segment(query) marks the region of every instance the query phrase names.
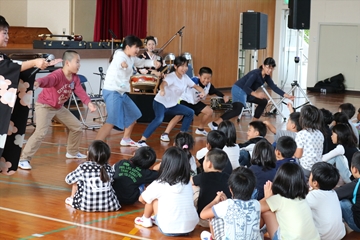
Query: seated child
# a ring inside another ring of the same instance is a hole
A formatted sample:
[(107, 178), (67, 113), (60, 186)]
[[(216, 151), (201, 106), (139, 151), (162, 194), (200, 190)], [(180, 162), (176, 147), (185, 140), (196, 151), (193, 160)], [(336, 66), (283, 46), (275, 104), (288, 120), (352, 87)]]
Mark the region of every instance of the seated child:
[[(227, 197), (231, 199), (231, 195), (228, 187), (228, 183), (229, 175), (223, 171), (227, 164), (228, 160), (228, 156), (224, 151), (220, 149), (216, 148), (209, 150), (205, 157), (203, 164), (204, 172), (197, 175), (191, 178), (191, 181), (193, 185), (195, 207), (197, 204), (197, 211), (199, 215), (203, 208), (211, 202), (217, 194), (220, 191), (224, 192)], [(198, 200), (195, 195), (199, 191)]]
[(306, 197), (306, 199), (312, 211), (313, 218), (315, 225), (319, 232), (321, 239), (329, 239), (340, 240), (345, 236), (346, 232), (344, 224), (342, 221), (342, 214), (338, 198), (335, 191), (333, 189), (337, 185), (340, 176), (338, 170), (333, 166), (324, 162), (318, 162), (313, 165), (309, 179), (309, 185), (313, 190), (310, 191)]
[(360, 181), (359, 182), (360, 174), (360, 152), (356, 152), (353, 156), (351, 163), (351, 171), (355, 179), (355, 180), (338, 188), (335, 189), (339, 199), (342, 212), (343, 219), (351, 229), (357, 232), (360, 232), (360, 187), (359, 189)]
[(268, 141), (262, 140), (255, 144), (255, 145), (251, 159), (251, 166), (249, 167), (253, 172), (256, 177), (256, 184), (257, 194), (253, 195), (259, 200), (264, 197), (264, 186), (267, 181), (272, 181), (276, 173), (276, 159), (273, 147)]
[(248, 141), (244, 143), (239, 143), (240, 151), (239, 163), (241, 166), (245, 166), (249, 167), (250, 165), (250, 160), (252, 153), (254, 147), (257, 142), (264, 139), (267, 141), (265, 138), (267, 131), (266, 125), (263, 122), (259, 121), (254, 121), (250, 122), (248, 127), (247, 136)]
[(323, 155), (329, 152), (335, 148), (336, 146), (332, 141), (331, 137), (332, 133), (330, 126), (334, 119), (333, 118), (333, 114), (328, 110), (323, 108), (319, 110), (322, 112), (323, 116), (323, 122), (325, 134), (324, 132), (324, 142), (323, 151)]
[(276, 169), (277, 169), (283, 164), (288, 162), (292, 162), (296, 163), (296, 159), (293, 156), (296, 150), (297, 146), (295, 140), (291, 137), (287, 136), (283, 136), (278, 139), (276, 146), (275, 152), (276, 160)]
[(227, 138), (226, 144), (223, 149), (226, 153), (229, 159), (233, 169), (235, 169), (240, 166), (238, 161), (240, 154), (240, 149), (238, 145), (237, 143), (236, 145), (236, 130), (235, 126), (232, 122), (228, 120), (223, 120), (218, 126), (218, 130), (225, 133), (225, 134)]
[(274, 142), (277, 143), (278, 139), (283, 136), (289, 136), (295, 139), (296, 135), (296, 133), (300, 131), (301, 129), (299, 122), (300, 113), (298, 112), (294, 112), (291, 103), (288, 103), (288, 107), (290, 111), (289, 119), (288, 120), (286, 126), (286, 130), (282, 130), (276, 129), (276, 127), (267, 120), (262, 122), (268, 127), (269, 131), (275, 134), (274, 138)]
[(308, 192), (308, 188), (303, 170), (299, 164), (291, 163), (284, 163), (278, 170), (272, 183), (270, 180), (264, 186), (264, 193), (265, 197), (260, 201), (262, 222), (266, 224), (266, 227), (271, 239), (305, 239), (320, 240), (319, 234), (316, 228), (312, 217), (312, 213), (310, 207), (305, 199)]
[(188, 133), (184, 132), (181, 132), (177, 134), (174, 141), (174, 146), (178, 147), (186, 152), (189, 159), (190, 164), (191, 168), (191, 175), (193, 176), (197, 175), (197, 167), (200, 166), (200, 165), (192, 154), (191, 151), (193, 148), (194, 144), (194, 140), (192, 136)]
[(355, 115), (355, 110), (356, 112), (354, 105), (350, 103), (344, 103), (339, 106), (339, 112), (345, 113), (346, 117), (347, 115), (348, 121), (356, 138), (357, 145), (359, 145), (359, 135), (357, 129), (355, 125), (351, 120), (354, 115)]
[[(206, 155), (209, 150), (214, 148), (223, 149), (225, 146), (227, 138), (226, 137), (225, 133), (222, 132), (218, 130), (213, 130), (208, 133), (206, 147), (201, 149), (196, 153), (196, 157), (201, 165), (198, 170), (198, 173), (203, 172), (203, 162)], [(232, 166), (229, 160), (224, 170), (223, 171), (229, 175), (231, 174), (232, 170)]]
[[(187, 235), (194, 230), (198, 222), (198, 216), (192, 200), (193, 191), (190, 181), (190, 167), (189, 160), (185, 152), (177, 147), (170, 147), (165, 152), (163, 156), (159, 171), (159, 177), (149, 185), (139, 197), (139, 201), (145, 205), (143, 216), (135, 218), (135, 224), (145, 227), (153, 227), (153, 220), (161, 232), (162, 233), (167, 236), (176, 236)], [(153, 219), (151, 214), (155, 215)]]
[(212, 219), (211, 222), (212, 227), (210, 227), (211, 233), (204, 231), (201, 234), (201, 239), (226, 239), (239, 239), (240, 235), (244, 239), (261, 239), (260, 230), (260, 205), (258, 201), (250, 198), (251, 197), (256, 185), (256, 178), (251, 170), (244, 167), (239, 167), (233, 171), (229, 178), (228, 182), (232, 198), (227, 198), (223, 192), (218, 192), (214, 200), (205, 207), (200, 214), (201, 219)]
[(158, 176), (158, 172), (153, 170), (149, 169), (156, 161), (156, 154), (154, 150), (150, 147), (139, 147), (135, 152), (134, 156), (127, 160), (121, 160), (113, 165), (114, 172), (114, 178), (113, 187), (115, 191), (116, 195), (118, 199), (121, 204), (132, 204), (138, 201), (138, 199), (143, 190), (145, 184), (149, 184), (155, 180)]
[(111, 184), (114, 171), (108, 163), (111, 152), (109, 146), (104, 142), (100, 140), (96, 140), (91, 143), (88, 149), (87, 161), (82, 163), (72, 172), (67, 175), (65, 179), (66, 183), (73, 186), (72, 187), (71, 197), (66, 198), (65, 203), (75, 208), (83, 211), (92, 212), (99, 211), (104, 212), (117, 210), (121, 207)]

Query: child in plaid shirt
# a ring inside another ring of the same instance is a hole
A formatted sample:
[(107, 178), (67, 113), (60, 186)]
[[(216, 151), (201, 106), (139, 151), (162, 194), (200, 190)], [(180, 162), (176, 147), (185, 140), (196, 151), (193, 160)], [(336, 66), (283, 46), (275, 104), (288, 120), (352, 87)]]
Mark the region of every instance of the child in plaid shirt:
[(110, 156), (110, 148), (106, 143), (100, 140), (95, 140), (89, 147), (87, 161), (81, 164), (72, 172), (66, 176), (65, 181), (70, 185), (72, 185), (72, 190), (71, 197), (66, 198), (65, 203), (75, 208), (83, 211), (92, 212), (100, 211), (104, 212), (117, 210), (121, 207), (111, 184), (114, 171), (108, 163)]

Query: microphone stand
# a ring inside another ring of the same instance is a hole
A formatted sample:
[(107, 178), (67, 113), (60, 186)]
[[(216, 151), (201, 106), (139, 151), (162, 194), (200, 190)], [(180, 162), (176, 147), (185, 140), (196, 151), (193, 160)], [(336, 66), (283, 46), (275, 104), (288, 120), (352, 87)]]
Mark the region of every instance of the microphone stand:
[(160, 54), (170, 43), (176, 36), (178, 33), (180, 37), (181, 37), (180, 44), (180, 51), (179, 55), (181, 54), (182, 42), (182, 30), (186, 27), (184, 26), (172, 36), (158, 51), (155, 52), (158, 54)]
[(114, 38), (118, 38), (117, 37), (114, 32), (110, 29), (108, 30), (112, 38), (111, 39), (111, 54), (113, 54), (114, 49), (113, 44), (114, 46)]

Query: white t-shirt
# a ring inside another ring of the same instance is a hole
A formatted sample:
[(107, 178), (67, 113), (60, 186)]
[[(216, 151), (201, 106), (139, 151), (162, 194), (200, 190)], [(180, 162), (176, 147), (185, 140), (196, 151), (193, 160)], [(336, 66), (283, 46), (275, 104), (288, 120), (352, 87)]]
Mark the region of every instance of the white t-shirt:
[(312, 166), (317, 162), (321, 161), (322, 157), (324, 138), (323, 134), (318, 130), (312, 131), (311, 129), (310, 131), (303, 129), (296, 134), (296, 138), (295, 139), (297, 146), (297, 148), (302, 148), (303, 152), (302, 156), (299, 160), (301, 166), (305, 169), (311, 171)]
[(223, 151), (225, 151), (226, 152), (232, 166), (232, 169), (235, 169), (240, 166), (239, 161), (240, 149), (238, 144), (235, 144), (235, 146), (231, 147), (224, 146)]
[(157, 217), (158, 225), (163, 233), (188, 233), (193, 231), (199, 220), (197, 212), (193, 203), (193, 192), (191, 182), (185, 185), (179, 183), (171, 186), (167, 183), (159, 183), (157, 179), (149, 185), (141, 195), (145, 202), (149, 204), (154, 200), (158, 198), (158, 208)]
[(183, 75), (181, 79), (179, 79), (175, 73), (176, 72), (172, 72), (165, 77), (164, 81), (168, 82), (167, 83), (167, 87), (166, 85), (164, 89), (165, 91), (165, 95), (163, 96), (160, 95), (160, 91), (155, 97), (156, 98), (153, 99), (162, 104), (167, 108), (174, 107), (178, 102), (182, 94), (185, 90), (188, 87), (192, 87), (196, 84), (185, 74)]
[(224, 223), (224, 230), (225, 236), (221, 239), (240, 239), (239, 236), (241, 236), (241, 239), (252, 240), (258, 240), (262, 239), (260, 233), (260, 203), (256, 200), (243, 201), (238, 199), (228, 199), (213, 206), (212, 209), (213, 212), (216, 217), (223, 219)]
[[(113, 91), (117, 91), (121, 93), (128, 92), (130, 91), (130, 78), (133, 74), (133, 67), (154, 67), (153, 60), (141, 59), (137, 57), (130, 57), (125, 54), (123, 50), (119, 49), (114, 53), (112, 62), (110, 64), (108, 69), (106, 73), (103, 89)], [(121, 68), (121, 64), (125, 61), (128, 66), (126, 69)]]
[(331, 190), (330, 191), (320, 190), (312, 190), (307, 195), (306, 199), (312, 211), (312, 215), (315, 223), (315, 225), (319, 232), (320, 236), (322, 240), (340, 240), (345, 236), (346, 232), (344, 224), (342, 221), (342, 213), (338, 197), (335, 191)]
[[(181, 96), (181, 98), (180, 99), (194, 105), (198, 103), (199, 101), (204, 100), (205, 100), (207, 95), (208, 95), (211, 85), (210, 81), (203, 89), (204, 89), (205, 94), (203, 98), (200, 98), (198, 90), (197, 90), (194, 88), (186, 88), (186, 89)], [(198, 80), (199, 82), (199, 79)]]
[(192, 156), (189, 161), (190, 163), (191, 169), (195, 174), (197, 172), (197, 168), (196, 161), (194, 157), (195, 156)]
[(320, 237), (313, 220), (311, 210), (306, 200), (297, 198), (298, 199), (291, 199), (282, 197), (279, 193), (266, 199), (266, 201), (269, 206), (271, 211), (275, 212), (277, 221), (278, 221), (280, 232), (280, 239), (289, 240), (320, 240)]

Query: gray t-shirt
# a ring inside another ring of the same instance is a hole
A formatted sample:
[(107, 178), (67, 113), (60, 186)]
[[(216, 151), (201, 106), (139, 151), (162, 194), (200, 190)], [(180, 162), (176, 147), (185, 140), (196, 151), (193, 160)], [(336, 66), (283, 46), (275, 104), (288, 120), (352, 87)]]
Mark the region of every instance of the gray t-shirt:
[(286, 130), (277, 130), (275, 135), (274, 137), (274, 141), (277, 142), (279, 138), (283, 136), (287, 136), (292, 137), (295, 141), (296, 135), (297, 133), (292, 131)]

